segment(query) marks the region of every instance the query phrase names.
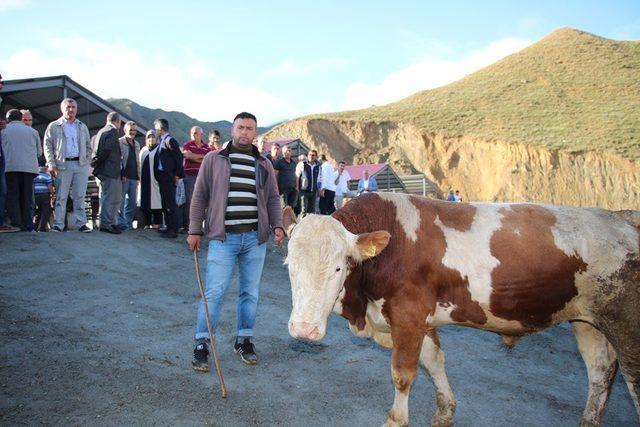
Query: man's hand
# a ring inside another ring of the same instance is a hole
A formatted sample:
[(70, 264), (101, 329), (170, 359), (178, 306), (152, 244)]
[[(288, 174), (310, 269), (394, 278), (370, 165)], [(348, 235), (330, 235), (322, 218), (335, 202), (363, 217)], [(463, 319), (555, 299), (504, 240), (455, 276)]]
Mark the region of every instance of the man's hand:
[(200, 251), (201, 237), (200, 235), (189, 235), (187, 238), (187, 243), (189, 247), (190, 251)]
[(49, 171), (52, 177), (52, 178), (56, 178), (57, 176), (58, 171), (57, 167), (49, 167)]
[(174, 185), (177, 186), (180, 179), (178, 176), (174, 176)]
[(319, 191), (319, 195), (322, 199), (325, 195), (325, 193), (324, 189), (320, 189)]
[(279, 228), (276, 228), (274, 231), (274, 243), (279, 246), (280, 245), (281, 245), (284, 240), (284, 233), (283, 229)]

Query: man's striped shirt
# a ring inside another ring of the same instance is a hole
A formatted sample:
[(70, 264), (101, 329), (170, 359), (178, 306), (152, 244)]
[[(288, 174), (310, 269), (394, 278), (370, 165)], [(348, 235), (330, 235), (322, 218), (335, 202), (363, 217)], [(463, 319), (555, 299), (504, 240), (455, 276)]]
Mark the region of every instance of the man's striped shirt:
[(256, 181), (256, 158), (251, 154), (247, 154), (240, 152), (230, 144), (229, 149), (230, 152), (229, 157), (231, 164), (231, 171), (228, 200), (225, 218), (225, 228), (227, 233), (239, 233), (258, 229), (258, 215)]

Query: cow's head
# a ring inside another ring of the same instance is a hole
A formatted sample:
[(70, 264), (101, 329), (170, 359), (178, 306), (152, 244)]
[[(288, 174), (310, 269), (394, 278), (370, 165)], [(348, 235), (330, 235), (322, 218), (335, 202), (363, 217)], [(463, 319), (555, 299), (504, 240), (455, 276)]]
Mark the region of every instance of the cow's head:
[(292, 210), (288, 207), (283, 214), (285, 229), (289, 238), (287, 262), (292, 290), (292, 310), (288, 325), (291, 336), (301, 339), (320, 340), (325, 335), (328, 316), (340, 299), (340, 295), (347, 277), (353, 268), (364, 260), (377, 256), (388, 244), (391, 235), (386, 231), (378, 231), (356, 235), (351, 233), (338, 221), (331, 216), (309, 215), (298, 222)]

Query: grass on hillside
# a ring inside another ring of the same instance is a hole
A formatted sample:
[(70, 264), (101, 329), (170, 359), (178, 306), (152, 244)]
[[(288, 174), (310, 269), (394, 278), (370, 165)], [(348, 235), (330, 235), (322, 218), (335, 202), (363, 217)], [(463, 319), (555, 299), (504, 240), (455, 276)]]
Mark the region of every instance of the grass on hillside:
[(447, 86), (418, 93), (395, 103), (361, 110), (310, 116), (306, 118), (320, 118), (365, 121), (394, 121), (412, 123), (426, 132), (443, 132), (449, 136), (473, 136), (484, 139), (528, 144), (573, 152), (595, 151), (609, 151), (631, 160), (640, 160), (640, 41), (613, 41), (576, 30), (566, 28), (558, 30), (531, 46), (496, 63)]

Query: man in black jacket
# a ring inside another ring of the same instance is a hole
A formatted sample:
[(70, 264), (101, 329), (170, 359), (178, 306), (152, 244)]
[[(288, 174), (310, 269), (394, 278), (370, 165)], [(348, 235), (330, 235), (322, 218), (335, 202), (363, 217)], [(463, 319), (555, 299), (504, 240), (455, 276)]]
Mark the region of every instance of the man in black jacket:
[(183, 157), (178, 142), (168, 134), (169, 126), (167, 119), (162, 118), (154, 120), (154, 125), (158, 138), (158, 145), (156, 157), (156, 161), (154, 164), (154, 174), (159, 185), (162, 207), (165, 218), (166, 230), (160, 235), (163, 237), (172, 238), (176, 238), (178, 234), (178, 208), (176, 202), (176, 186), (180, 178), (184, 178), (183, 163)]
[(110, 112), (107, 116), (107, 123), (99, 132), (96, 137), (97, 143), (97, 149), (91, 164), (94, 168), (93, 174), (99, 179), (100, 187), (100, 231), (116, 234), (121, 234), (120, 230), (116, 225), (116, 221), (121, 199), (122, 185), (121, 181), (122, 165), (121, 152), (119, 140), (119, 131), (121, 123), (121, 119), (118, 113), (114, 112)]
[(315, 205), (318, 191), (318, 181), (320, 169), (320, 165), (318, 161), (318, 154), (316, 150), (311, 150), (309, 153), (308, 161), (304, 163), (304, 173), (306, 177), (306, 187), (302, 184), (300, 189), (302, 206), (302, 216), (306, 216), (308, 214), (316, 213)]

